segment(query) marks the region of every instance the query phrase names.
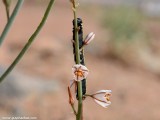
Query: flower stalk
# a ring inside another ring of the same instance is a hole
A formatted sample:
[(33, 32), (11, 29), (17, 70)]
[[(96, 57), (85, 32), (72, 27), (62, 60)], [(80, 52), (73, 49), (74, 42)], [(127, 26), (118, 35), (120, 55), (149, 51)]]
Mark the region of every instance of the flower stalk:
[[(76, 14), (77, 10), (76, 12), (77, 5), (75, 1), (76, 0), (70, 0), (70, 1), (72, 4), (73, 5), (72, 8), (74, 16), (74, 22), (75, 36), (75, 44), (74, 42), (75, 46), (75, 52), (76, 60), (76, 64), (80, 64), (80, 57), (79, 42), (78, 34), (77, 19), (77, 12)], [(81, 120), (82, 118), (82, 113), (83, 115), (82, 110), (82, 101), (83, 103), (82, 98), (82, 82), (80, 81), (76, 83), (78, 83), (78, 87), (77, 85), (78, 89), (78, 99), (79, 97), (78, 102), (78, 109), (76, 117), (76, 120)]]

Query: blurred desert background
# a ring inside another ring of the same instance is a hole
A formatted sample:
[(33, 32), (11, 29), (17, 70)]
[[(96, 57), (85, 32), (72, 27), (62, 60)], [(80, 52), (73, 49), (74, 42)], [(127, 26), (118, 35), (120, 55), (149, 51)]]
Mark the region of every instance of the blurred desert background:
[[(96, 36), (94, 40), (85, 48), (85, 53), (86, 65), (90, 71), (87, 80), (87, 93), (93, 93), (102, 89), (112, 89), (112, 98), (111, 96), (112, 105), (105, 109), (96, 104), (91, 98), (87, 98), (84, 102), (84, 120), (160, 120), (160, 35), (160, 1), (152, 0), (88, 0), (87, 2), (84, 0), (79, 0), (80, 5), (78, 11), (78, 17), (82, 17), (83, 21), (84, 37), (90, 32), (94, 32)], [(74, 115), (68, 101), (67, 87), (72, 79), (71, 68), (74, 64), (72, 45), (71, 41), (72, 37), (72, 26), (73, 14), (71, 9), (71, 5), (68, 0), (57, 0), (54, 5), (46, 23), (38, 36), (20, 62), (12, 72), (0, 85), (0, 120), (6, 116), (20, 116), (37, 117), (38, 120), (75, 120)], [(1, 75), (13, 61), (38, 25), (43, 15), (48, 3), (48, 0), (26, 0), (23, 5), (10, 30), (8, 35), (0, 48), (0, 73)], [(5, 7), (0, 0), (0, 33), (2, 32), (7, 20), (6, 21)], [(17, 1), (13, 0), (11, 6), (12, 11)]]

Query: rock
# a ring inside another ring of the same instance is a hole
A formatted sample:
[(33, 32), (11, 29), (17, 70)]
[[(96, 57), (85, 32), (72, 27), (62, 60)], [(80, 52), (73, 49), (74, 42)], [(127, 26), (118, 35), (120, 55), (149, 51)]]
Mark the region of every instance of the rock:
[[(12, 98), (23, 97), (28, 95), (29, 94), (34, 92), (36, 94), (42, 94), (51, 93), (57, 91), (59, 88), (59, 86), (57, 82), (58, 81), (45, 79), (38, 77), (32, 77), (22, 74), (19, 72), (13, 72), (13, 73), (6, 77), (6, 78), (0, 85), (0, 98), (6, 99)], [(4, 70), (1, 66), (0, 69), (0, 76), (4, 71)], [(2, 99), (0, 99), (1, 102)]]

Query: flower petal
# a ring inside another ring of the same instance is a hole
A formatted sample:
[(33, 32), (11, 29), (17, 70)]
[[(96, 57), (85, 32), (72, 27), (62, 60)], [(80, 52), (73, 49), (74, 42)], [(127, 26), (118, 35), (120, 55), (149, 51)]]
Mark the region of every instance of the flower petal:
[(95, 93), (111, 93), (113, 91), (109, 90), (100, 90)]
[(75, 81), (80, 81), (86, 78), (88, 74), (89, 71), (88, 70), (85, 66), (80, 64), (77, 64), (73, 66), (72, 71), (74, 78)]
[(110, 98), (109, 98), (111, 94), (112, 91), (110, 90), (101, 90), (92, 95), (96, 103), (97, 103), (103, 107), (105, 107), (105, 108), (111, 104)]
[(105, 108), (107, 108), (111, 103), (112, 102), (105, 103), (107, 102), (104, 102), (94, 99), (95, 102), (101, 106)]

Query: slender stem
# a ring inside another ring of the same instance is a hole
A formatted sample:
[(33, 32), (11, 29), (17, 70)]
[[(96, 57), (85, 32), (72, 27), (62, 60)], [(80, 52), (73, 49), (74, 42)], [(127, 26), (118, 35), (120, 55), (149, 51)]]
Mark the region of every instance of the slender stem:
[(75, 9), (73, 13), (74, 13), (74, 23), (75, 27), (74, 25), (75, 31), (75, 48), (76, 60), (76, 64), (80, 64), (80, 59), (79, 50), (80, 52), (79, 47), (79, 42), (78, 33), (77, 22), (76, 9)]
[(71, 104), (72, 109), (75, 115), (77, 115), (77, 113), (75, 109), (74, 105)]
[(0, 82), (2, 82), (4, 79), (13, 69), (23, 56), (24, 54), (32, 43), (42, 28), (46, 21), (52, 6), (55, 0), (50, 0), (50, 1), (43, 17), (39, 25), (36, 30), (29, 39), (28, 41), (23, 48), (19, 54), (13, 62), (9, 67), (0, 78)]
[[(18, 0), (18, 1), (12, 13), (12, 14), (9, 19), (0, 37), (0, 45), (1, 45), (6, 36), (9, 31), (12, 24), (16, 16), (22, 5), (24, 1), (25, 0)], [(6, 9), (7, 9), (7, 8), (6, 7)], [(7, 16), (8, 16), (8, 15), (7, 14)]]
[(10, 13), (10, 8), (11, 0), (3, 0), (3, 2), (5, 6), (7, 19), (7, 23), (9, 21)]
[(96, 98), (96, 97), (93, 96), (97, 94), (88, 95), (90, 94), (85, 94), (86, 97), (90, 97), (97, 100), (98, 101), (106, 103), (106, 101), (101, 100)]
[[(76, 60), (76, 64), (80, 64), (80, 55), (79, 52), (80, 54), (79, 49), (79, 42), (78, 33), (77, 22), (76, 9), (76, 5), (75, 0), (73, 0), (73, 7), (74, 21), (75, 35), (75, 50)], [(80, 82), (82, 81), (78, 82), (78, 99), (79, 97), (78, 102), (78, 109), (77, 113), (76, 120), (81, 120), (82, 116), (82, 82)]]
[(10, 13), (9, 7), (6, 6), (6, 9), (7, 21), (9, 21), (9, 17)]
[(85, 97), (91, 97), (93, 96), (89, 94), (85, 94)]
[(82, 81), (78, 82), (78, 99), (79, 97), (78, 104), (78, 109), (76, 118), (77, 120), (81, 120), (82, 112), (82, 82), (80, 82)]

